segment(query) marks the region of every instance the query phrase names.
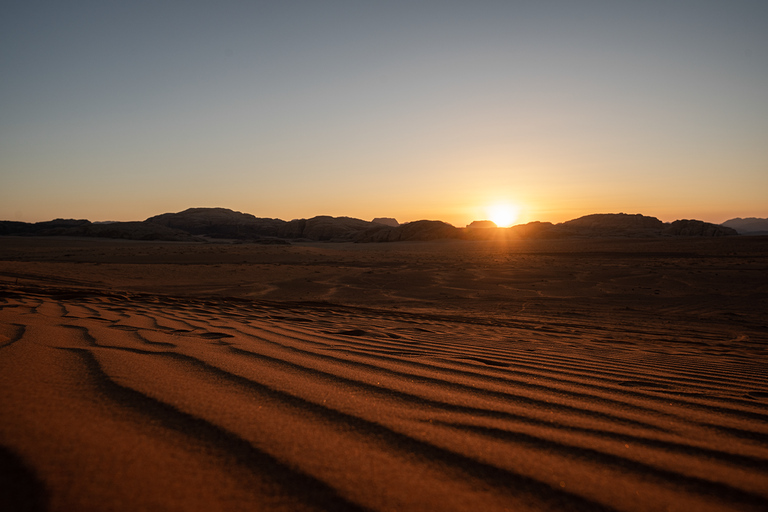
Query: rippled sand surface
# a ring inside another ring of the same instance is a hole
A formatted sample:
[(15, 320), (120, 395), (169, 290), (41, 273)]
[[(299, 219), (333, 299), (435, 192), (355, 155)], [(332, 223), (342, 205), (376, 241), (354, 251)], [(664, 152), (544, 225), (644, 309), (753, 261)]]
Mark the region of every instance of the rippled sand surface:
[(363, 245), (309, 244), (281, 247), (0, 238), (0, 505), (19, 510), (768, 510), (768, 244), (764, 238), (732, 240), (540, 241), (516, 245), (468, 242)]

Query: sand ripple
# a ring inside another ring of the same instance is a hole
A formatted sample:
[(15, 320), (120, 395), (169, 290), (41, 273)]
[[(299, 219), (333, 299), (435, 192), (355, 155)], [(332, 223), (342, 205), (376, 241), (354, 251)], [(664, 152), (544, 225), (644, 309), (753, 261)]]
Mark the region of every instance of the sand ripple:
[(460, 315), (435, 315), (306, 303), (284, 304), (238, 300), (210, 301), (159, 296), (23, 289), (5, 293), (0, 310), (0, 470), (15, 477), (5, 483), (0, 495), (13, 510), (768, 510), (768, 380), (764, 352), (691, 350), (703, 336), (670, 342), (650, 324), (610, 327), (580, 316), (555, 322), (526, 317), (500, 321)]

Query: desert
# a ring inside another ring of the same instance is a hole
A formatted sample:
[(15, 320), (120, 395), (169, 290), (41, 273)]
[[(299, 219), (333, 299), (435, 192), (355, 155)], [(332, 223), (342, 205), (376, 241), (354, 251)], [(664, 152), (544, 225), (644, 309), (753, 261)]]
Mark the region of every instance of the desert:
[(759, 236), (647, 238), (607, 237), (512, 240), (443, 240), (376, 244), (296, 242), (287, 245), (119, 240), (97, 238), (0, 236), (0, 462), (4, 510), (763, 510), (768, 506), (768, 238)]
[(0, 20), (0, 512), (458, 511), (767, 512), (768, 501), (768, 1), (386, 1), (5, 2)]

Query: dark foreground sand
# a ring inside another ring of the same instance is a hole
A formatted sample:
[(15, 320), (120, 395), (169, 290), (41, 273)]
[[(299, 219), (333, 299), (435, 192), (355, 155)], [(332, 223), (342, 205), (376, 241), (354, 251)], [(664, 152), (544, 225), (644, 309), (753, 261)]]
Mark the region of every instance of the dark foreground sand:
[(538, 241), (517, 243), (449, 242), (356, 245), (312, 244), (281, 247), (250, 245), (205, 245), (0, 237), (0, 510), (681, 510), (768, 510), (768, 238), (723, 239)]

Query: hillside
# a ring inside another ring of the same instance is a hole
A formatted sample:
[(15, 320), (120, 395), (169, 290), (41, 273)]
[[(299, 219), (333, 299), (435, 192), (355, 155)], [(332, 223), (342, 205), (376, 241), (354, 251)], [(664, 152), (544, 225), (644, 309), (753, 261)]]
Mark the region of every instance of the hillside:
[(752, 217), (748, 218), (736, 218), (725, 221), (722, 225), (736, 230), (739, 234), (760, 235), (768, 235), (768, 218), (759, 218)]
[[(64, 219), (35, 223), (0, 221), (0, 235), (35, 236), (78, 236), (141, 240), (202, 241), (213, 239), (246, 241), (260, 243), (287, 243), (291, 241), (372, 242), (423, 241), (444, 239), (488, 240), (497, 239), (591, 237), (624, 237), (635, 238), (681, 236), (731, 236), (739, 233), (732, 227), (685, 219), (666, 224), (657, 218), (638, 214), (592, 214), (561, 223), (533, 222), (508, 228), (498, 228), (488, 221), (476, 221), (461, 229), (439, 220), (422, 220), (401, 224), (393, 219), (379, 218), (369, 221), (348, 217), (317, 216), (309, 219), (296, 219), (289, 221), (272, 218), (264, 218), (223, 208), (191, 208), (180, 212), (157, 215), (140, 222), (93, 223), (87, 220)], [(765, 219), (733, 219), (730, 223), (744, 230), (762, 226)]]

